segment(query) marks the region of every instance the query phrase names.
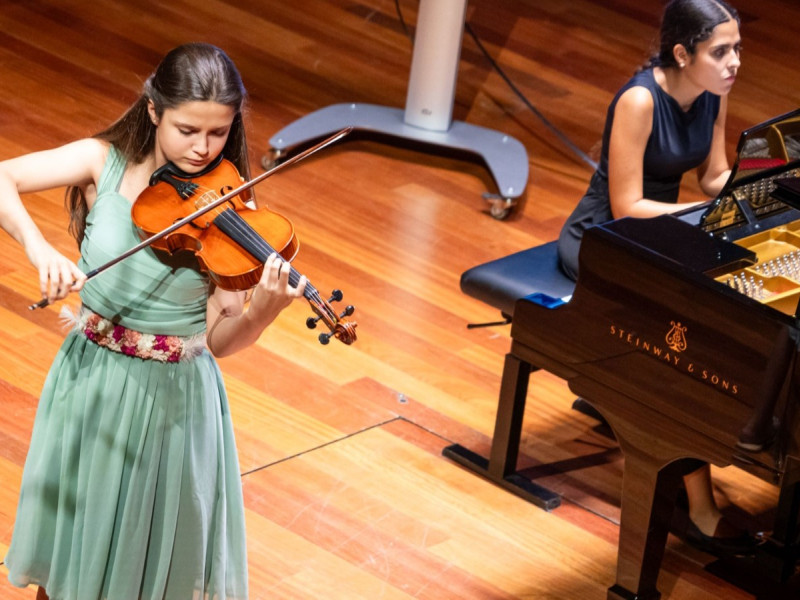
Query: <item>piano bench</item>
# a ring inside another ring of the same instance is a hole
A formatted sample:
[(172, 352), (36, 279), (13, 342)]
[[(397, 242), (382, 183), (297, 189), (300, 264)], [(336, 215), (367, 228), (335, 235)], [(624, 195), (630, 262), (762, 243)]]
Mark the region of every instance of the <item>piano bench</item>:
[[(483, 477), (546, 510), (553, 510), (560, 505), (560, 496), (517, 472), (517, 461), (531, 365), (510, 353), (505, 358), (495, 426), (489, 459), (485, 458), (458, 444), (453, 444), (443, 449), (443, 455)], [(548, 306), (559, 304), (574, 291), (575, 283), (562, 272), (558, 263), (557, 242), (553, 241), (473, 267), (462, 274), (460, 284), (464, 293), (500, 310), (507, 322), (511, 321), (517, 299), (541, 294), (532, 300)], [(467, 325), (471, 328), (501, 324), (497, 323)]]
[(514, 306), (518, 299), (538, 293), (557, 300), (571, 295), (576, 283), (566, 276), (559, 267), (556, 240), (470, 268), (461, 275), (460, 288), (464, 293), (500, 310), (506, 317), (513, 317)]

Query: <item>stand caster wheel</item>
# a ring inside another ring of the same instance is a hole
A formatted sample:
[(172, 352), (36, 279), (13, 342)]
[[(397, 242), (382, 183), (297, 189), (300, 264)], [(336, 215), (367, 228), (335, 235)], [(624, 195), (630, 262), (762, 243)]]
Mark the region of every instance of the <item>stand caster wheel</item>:
[(515, 200), (511, 198), (506, 198), (492, 194), (484, 194), (484, 197), (490, 205), (489, 212), (492, 217), (498, 220), (503, 220), (507, 218), (516, 204)]
[(265, 170), (269, 170), (273, 168), (279, 164), (286, 155), (285, 150), (278, 149), (274, 148), (270, 148), (267, 154), (263, 156), (261, 161), (261, 165)]

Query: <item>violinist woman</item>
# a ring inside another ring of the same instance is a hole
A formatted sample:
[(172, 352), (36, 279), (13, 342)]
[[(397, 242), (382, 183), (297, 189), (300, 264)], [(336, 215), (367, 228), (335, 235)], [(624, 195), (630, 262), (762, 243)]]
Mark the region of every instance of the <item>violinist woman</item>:
[[(638, 71), (618, 92), (608, 109), (599, 167), (593, 176), (588, 190), (561, 230), (558, 246), (561, 267), (568, 276), (577, 279), (579, 247), (585, 230), (592, 226), (620, 217), (650, 217), (683, 209), (689, 205), (677, 203), (681, 179), (685, 172), (696, 169), (701, 189), (710, 196), (718, 195), (729, 175), (724, 139), (727, 99), (740, 65), (740, 44), (739, 19), (736, 10), (723, 0), (671, 0), (665, 7), (661, 25), (659, 50), (646, 67)], [(723, 517), (714, 499), (709, 466), (705, 464), (684, 477), (688, 501), (688, 516), (682, 534), (686, 540), (706, 551), (720, 555), (743, 553), (751, 551), (756, 541), (744, 531)]]
[[(242, 111), (246, 93), (235, 65), (222, 50), (207, 44), (182, 45), (168, 53), (145, 83), (142, 95), (116, 123), (94, 137), (0, 163), (0, 226), (19, 242), (38, 271), (42, 296), (52, 301), (80, 291), (82, 307), (53, 364), (42, 390), (23, 476), (13, 538), (5, 560), (12, 585), (39, 585), (38, 597), (59, 600), (189, 599), (244, 600), (248, 593), (243, 502), (238, 462), (225, 390), (215, 359), (251, 345), (280, 312), (305, 291), (304, 277), (295, 288), (288, 282), (289, 270), (276, 255), (271, 256), (245, 310), (245, 294), (216, 288), (182, 252), (173, 257), (148, 248), (87, 281), (84, 274), (140, 242), (130, 209), (155, 170), (170, 161), (185, 173), (201, 173), (222, 153), (246, 178), (249, 173)], [(81, 248), (77, 266), (48, 244), (24, 208), (19, 194), (67, 185), (70, 227)]]

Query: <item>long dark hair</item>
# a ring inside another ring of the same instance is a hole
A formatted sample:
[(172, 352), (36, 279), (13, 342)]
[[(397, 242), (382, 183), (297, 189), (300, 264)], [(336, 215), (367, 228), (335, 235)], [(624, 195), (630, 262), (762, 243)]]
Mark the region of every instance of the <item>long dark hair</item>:
[[(247, 94), (237, 68), (225, 52), (213, 45), (202, 43), (191, 43), (176, 47), (168, 53), (144, 84), (142, 95), (115, 123), (94, 136), (115, 146), (129, 162), (139, 164), (153, 151), (155, 140), (155, 129), (148, 112), (148, 100), (153, 102), (156, 114), (160, 120), (165, 110), (189, 101), (210, 101), (233, 107), (236, 112), (223, 152), (224, 156), (236, 166), (240, 174), (246, 179), (250, 178), (246, 138), (242, 115)], [(66, 192), (66, 204), (70, 214), (70, 231), (80, 245), (83, 239), (88, 208), (83, 190), (78, 186), (70, 186)]]
[(723, 0), (671, 0), (666, 6), (663, 14), (657, 51), (650, 59), (648, 67), (659, 66), (663, 68), (678, 66), (673, 51), (675, 45), (682, 44), (690, 55), (694, 55), (697, 44), (710, 38), (715, 27), (732, 19), (741, 24), (736, 10)]

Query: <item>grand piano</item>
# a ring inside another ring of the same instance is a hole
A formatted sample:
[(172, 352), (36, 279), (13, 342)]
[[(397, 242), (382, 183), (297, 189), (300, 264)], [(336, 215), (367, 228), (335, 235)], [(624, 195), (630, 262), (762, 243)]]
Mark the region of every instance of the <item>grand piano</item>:
[(774, 527), (750, 564), (765, 581), (785, 582), (794, 572), (798, 556), (798, 508), (800, 501), (800, 416), (798, 405), (800, 318), (800, 149), (800, 109), (742, 132), (731, 176), (718, 197), (696, 208), (651, 219), (621, 219), (587, 230), (580, 251), (580, 275), (571, 297), (555, 298), (538, 292), (520, 299), (514, 305), (510, 351), (506, 356), (491, 457), (487, 460), (456, 444), (445, 449), (445, 455), (549, 509), (558, 504), (556, 495), (523, 480), (514, 471), (530, 372), (543, 368), (567, 381), (571, 391), (591, 404), (609, 423), (624, 455), (620, 533), (616, 582), (608, 591), (609, 600), (654, 600), (661, 597), (656, 585), (680, 477), (687, 471), (687, 459), (699, 459), (718, 466), (735, 465), (781, 488)]

